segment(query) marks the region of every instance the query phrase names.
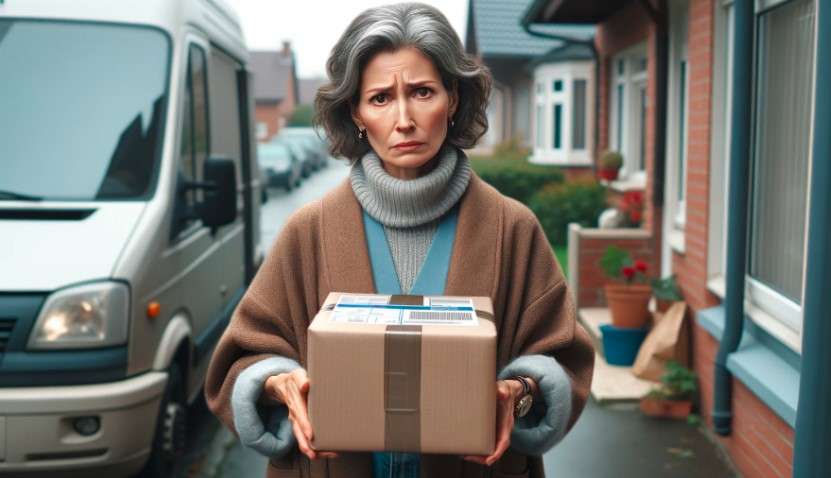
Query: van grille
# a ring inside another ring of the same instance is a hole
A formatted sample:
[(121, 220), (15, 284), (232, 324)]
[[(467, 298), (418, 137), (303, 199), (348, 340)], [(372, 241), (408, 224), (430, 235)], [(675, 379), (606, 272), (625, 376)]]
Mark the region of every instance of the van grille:
[(12, 318), (4, 318), (0, 317), (0, 354), (4, 353), (11, 338), (12, 333), (16, 319)]

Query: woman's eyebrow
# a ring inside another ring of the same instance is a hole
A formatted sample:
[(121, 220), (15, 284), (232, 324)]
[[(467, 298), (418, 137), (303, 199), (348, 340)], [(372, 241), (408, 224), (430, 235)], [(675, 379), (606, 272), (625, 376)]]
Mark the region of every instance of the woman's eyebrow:
[[(418, 80), (411, 82), (406, 83), (406, 87), (409, 89), (414, 89), (419, 87), (428, 85), (438, 83), (436, 80), (426, 79), (424, 80)], [(385, 92), (390, 90), (394, 87), (394, 83), (387, 85), (381, 85), (372, 87), (365, 90), (365, 94), (371, 94), (381, 92)]]

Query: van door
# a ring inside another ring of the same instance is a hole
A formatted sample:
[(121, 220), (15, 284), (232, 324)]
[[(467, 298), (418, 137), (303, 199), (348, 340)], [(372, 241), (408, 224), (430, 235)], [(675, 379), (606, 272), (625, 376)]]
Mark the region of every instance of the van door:
[(200, 189), (188, 189), (184, 187), (187, 181), (202, 181), (205, 161), (213, 154), (213, 132), (211, 111), (215, 107), (210, 103), (209, 64), (210, 46), (200, 38), (190, 36), (187, 42), (185, 54), (186, 58), (183, 93), (179, 109), (181, 117), (180, 143), (177, 167), (177, 188), (168, 249), (166, 253), (168, 266), (173, 268), (171, 273), (175, 278), (175, 283), (166, 293), (166, 301), (175, 303), (177, 310), (185, 312), (190, 319), (197, 359), (212, 337), (211, 325), (217, 320), (230, 293), (223, 285), (228, 276), (234, 284), (233, 276), (241, 264), (239, 260), (234, 264), (223, 264), (220, 250), (226, 246), (224, 230), (237, 227), (235, 223), (212, 231), (202, 223), (195, 211), (198, 204), (203, 200), (204, 192)]

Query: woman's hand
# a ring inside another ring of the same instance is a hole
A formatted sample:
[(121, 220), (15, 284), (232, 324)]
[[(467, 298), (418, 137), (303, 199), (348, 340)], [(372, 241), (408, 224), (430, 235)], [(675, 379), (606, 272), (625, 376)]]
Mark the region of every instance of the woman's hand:
[(514, 415), (515, 402), (522, 393), (523, 389), (522, 384), (516, 380), (501, 380), (496, 383), (497, 388), (496, 447), (492, 454), (488, 456), (478, 455), (471, 455), (462, 457), (466, 460), (485, 465), (490, 466), (498, 460), (508, 448), (510, 444), (510, 436), (515, 422)]
[(318, 452), (312, 447), (313, 433), (311, 425), (308, 418), (307, 409), (308, 392), (310, 386), (306, 371), (301, 367), (289, 373), (284, 373), (270, 377), (265, 381), (264, 388), (266, 399), (270, 398), (277, 402), (287, 406), (289, 413), (288, 417), (292, 425), (293, 432), (301, 452), (312, 460), (318, 457), (329, 458), (337, 457), (337, 453), (329, 452)]

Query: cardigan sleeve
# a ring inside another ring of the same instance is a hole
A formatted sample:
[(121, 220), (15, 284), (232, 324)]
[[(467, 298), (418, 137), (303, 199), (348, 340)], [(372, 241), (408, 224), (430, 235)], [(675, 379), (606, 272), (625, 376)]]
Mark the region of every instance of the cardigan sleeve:
[(594, 362), (594, 351), (589, 336), (577, 321), (577, 314), (571, 292), (555, 256), (538, 220), (528, 210), (523, 220), (518, 223), (507, 252), (510, 260), (505, 268), (502, 280), (511, 284), (501, 332), (513, 338), (501, 352), (499, 378), (521, 375), (532, 377), (540, 387), (540, 398), (527, 416), (516, 421), (511, 437), (511, 446), (519, 452), (530, 455), (540, 455), (558, 443), (575, 424), (588, 398)]
[(267, 376), (289, 371), (301, 365), (308, 316), (303, 287), (313, 279), (297, 280), (303, 267), (300, 257), (310, 257), (303, 248), (301, 220), (303, 212), (290, 217), (233, 313), (231, 320), (213, 352), (206, 376), (204, 391), (208, 407), (243, 443), (266, 455), (277, 456), (288, 451), (294, 444), (285, 406), (256, 404)]

